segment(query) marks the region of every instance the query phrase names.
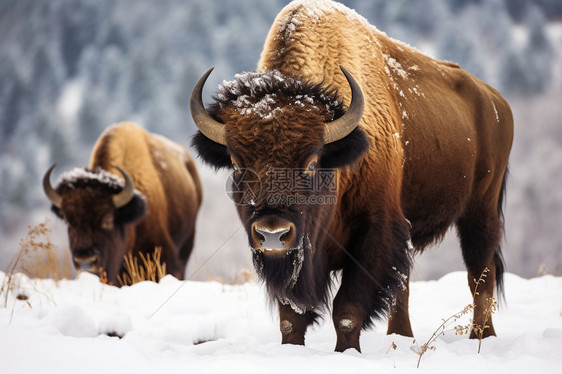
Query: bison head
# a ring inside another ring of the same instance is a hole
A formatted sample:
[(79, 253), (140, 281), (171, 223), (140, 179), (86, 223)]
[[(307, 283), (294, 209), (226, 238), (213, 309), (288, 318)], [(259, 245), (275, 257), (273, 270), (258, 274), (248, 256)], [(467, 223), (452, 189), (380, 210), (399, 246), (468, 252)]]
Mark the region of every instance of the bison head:
[[(364, 107), (362, 91), (351, 75), (341, 68), (351, 87), (352, 99), (347, 112), (343, 108), (342, 101), (334, 90), (284, 75), (277, 71), (254, 72), (238, 74), (232, 82), (222, 82), (212, 108), (207, 112), (202, 103), (202, 89), (211, 69), (202, 77), (193, 89), (190, 105), (193, 119), (200, 131), (193, 139), (193, 144), (204, 161), (217, 168), (232, 168), (233, 189), (241, 189), (244, 193), (233, 194), (239, 215), (246, 229), (256, 269), (260, 278), (264, 280), (270, 296), (298, 311), (311, 310), (325, 301), (325, 278), (328, 274), (324, 256), (320, 255), (329, 225), (337, 205), (339, 169), (354, 164), (368, 149), (369, 143), (364, 132), (358, 126)], [(262, 183), (254, 183), (257, 178)]]
[(43, 183), (44, 191), (52, 204), (52, 209), (56, 215), (64, 220), (68, 226), (69, 244), (74, 264), (77, 269), (91, 272), (100, 275), (100, 271), (106, 271), (109, 282), (116, 282), (125, 255), (127, 251), (127, 244), (131, 233), (130, 226), (142, 218), (146, 213), (146, 201), (140, 192), (134, 189), (134, 185), (130, 175), (118, 166), (114, 166), (123, 176), (125, 184), (113, 174), (101, 169), (91, 170), (78, 168), (62, 175), (57, 187), (53, 188), (50, 183), (50, 175), (55, 166), (54, 164), (44, 175)]

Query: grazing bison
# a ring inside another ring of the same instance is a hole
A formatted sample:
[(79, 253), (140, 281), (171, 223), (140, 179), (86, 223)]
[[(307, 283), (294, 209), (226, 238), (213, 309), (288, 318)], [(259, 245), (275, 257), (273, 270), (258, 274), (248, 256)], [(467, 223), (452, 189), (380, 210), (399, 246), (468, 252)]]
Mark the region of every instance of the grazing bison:
[[(191, 94), (191, 112), (200, 131), (192, 140), (203, 160), (217, 167), (233, 167), (234, 186), (247, 187), (247, 194), (235, 194), (238, 213), (246, 228), (257, 273), (264, 280), (269, 296), (279, 304), (282, 343), (304, 344), (305, 331), (329, 302), (330, 271), (341, 270), (341, 284), (333, 301), (333, 320), (337, 335), (336, 351), (359, 349), (360, 330), (369, 327), (374, 319), (389, 315), (388, 332), (412, 336), (408, 312), (408, 278), (412, 255), (442, 238), (450, 226), (456, 225), (472, 292), (475, 287), (473, 280), (489, 267), (487, 282), (479, 286), (474, 314), (475, 324), (483, 325), (495, 284), (501, 289), (504, 267), (499, 244), (502, 230), (502, 208), (508, 159), (513, 137), (513, 121), (509, 106), (499, 93), (453, 63), (438, 61), (384, 35), (351, 10), (331, 1), (294, 1), (279, 14), (268, 35), (256, 72), (240, 74), (220, 86), (213, 106), (206, 112), (200, 94), (211, 69), (199, 81)], [(244, 178), (259, 176), (263, 184), (244, 183)], [(491, 319), (483, 336), (495, 335)]]
[[(117, 277), (124, 271), (124, 256), (129, 253), (152, 254), (157, 246), (162, 248), (161, 260), (166, 264), (166, 272), (183, 280), (186, 264), (192, 250), (195, 232), (195, 223), (202, 196), (200, 181), (192, 158), (181, 146), (163, 137), (151, 134), (131, 123), (121, 123), (107, 129), (99, 138), (94, 148), (88, 169), (77, 169), (63, 174), (56, 188), (52, 188), (49, 180), (54, 165), (46, 172), (43, 182), (44, 190), (52, 205), (52, 210), (67, 223), (72, 258), (77, 269), (100, 274), (101, 270), (105, 271), (109, 282), (118, 283)], [(116, 176), (122, 176), (124, 182)]]

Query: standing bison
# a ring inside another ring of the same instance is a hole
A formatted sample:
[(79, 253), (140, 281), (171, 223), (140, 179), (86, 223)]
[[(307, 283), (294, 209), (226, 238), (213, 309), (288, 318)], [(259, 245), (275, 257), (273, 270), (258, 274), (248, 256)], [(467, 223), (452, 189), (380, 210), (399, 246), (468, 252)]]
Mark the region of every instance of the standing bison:
[[(336, 352), (352, 348), (360, 350), (360, 331), (389, 312), (388, 332), (412, 336), (408, 310), (408, 278), (412, 255), (441, 239), (452, 224), (457, 227), (472, 292), (475, 286), (473, 280), (489, 267), (488, 282), (480, 285), (475, 300), (474, 323), (483, 326), (495, 285), (501, 290), (504, 267), (501, 254), (502, 211), (507, 165), (513, 134), (513, 121), (509, 106), (498, 92), (453, 63), (438, 61), (384, 35), (353, 11), (332, 1), (294, 1), (279, 14), (268, 35), (256, 72), (238, 74), (232, 82), (223, 82), (208, 113), (202, 104), (201, 93), (211, 69), (202, 77), (193, 90), (190, 103), (193, 118), (200, 131), (192, 140), (203, 160), (216, 167), (232, 167), (235, 186), (248, 186), (247, 194), (235, 194), (238, 212), (247, 232), (257, 273), (264, 281), (270, 298), (279, 304), (282, 343), (304, 344), (306, 330), (330, 302), (331, 271), (341, 271), (341, 283), (333, 301), (333, 320), (337, 335)], [(261, 190), (243, 180), (250, 174), (262, 180)], [(489, 319), (483, 336), (496, 334)], [(252, 196), (241, 202), (241, 196)]]
[(105, 270), (109, 282), (116, 283), (124, 270), (124, 256), (129, 253), (152, 254), (157, 246), (162, 248), (162, 259), (168, 273), (183, 280), (185, 268), (193, 246), (196, 218), (202, 197), (200, 181), (192, 158), (181, 146), (160, 136), (151, 134), (131, 123), (122, 123), (109, 128), (100, 136), (94, 148), (88, 169), (77, 169), (63, 174), (56, 188), (52, 188), (49, 180), (54, 165), (46, 172), (43, 182), (44, 190), (52, 205), (52, 210), (67, 223), (72, 258), (77, 269), (98, 273)]

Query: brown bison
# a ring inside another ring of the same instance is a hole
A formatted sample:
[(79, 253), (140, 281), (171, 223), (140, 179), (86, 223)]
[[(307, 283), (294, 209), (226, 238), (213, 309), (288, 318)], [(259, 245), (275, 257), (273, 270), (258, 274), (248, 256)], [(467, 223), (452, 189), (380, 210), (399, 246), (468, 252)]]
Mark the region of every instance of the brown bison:
[(98, 139), (93, 151), (88, 169), (76, 169), (62, 175), (56, 188), (51, 188), (50, 177), (54, 164), (46, 173), (43, 180), (44, 191), (52, 204), (52, 210), (67, 223), (71, 253), (76, 268), (98, 274), (105, 270), (109, 282), (118, 283), (117, 277), (124, 271), (124, 256), (129, 253), (152, 254), (157, 246), (162, 248), (161, 259), (165, 264), (167, 273), (183, 279), (187, 261), (192, 250), (195, 232), (196, 216), (201, 203), (202, 195), (200, 181), (192, 158), (181, 146), (163, 137), (149, 133), (132, 123), (121, 123), (107, 129)]
[[(384, 35), (351, 10), (331, 1), (294, 1), (279, 14), (268, 35), (256, 72), (240, 74), (220, 86), (213, 106), (206, 112), (200, 94), (211, 69), (199, 80), (191, 95), (191, 112), (199, 131), (192, 140), (203, 160), (216, 167), (233, 167), (234, 187), (248, 188), (247, 194), (235, 194), (238, 213), (246, 228), (257, 272), (264, 281), (271, 299), (278, 302), (282, 343), (304, 344), (306, 330), (330, 302), (331, 271), (340, 271), (341, 283), (333, 301), (333, 320), (337, 335), (336, 352), (352, 348), (360, 350), (360, 331), (389, 312), (388, 332), (412, 336), (408, 310), (408, 277), (413, 254), (440, 240), (450, 226), (456, 225), (471, 287), (486, 267), (490, 269), (486, 283), (479, 285), (473, 322), (483, 326), (495, 285), (501, 290), (504, 267), (501, 254), (502, 208), (508, 159), (513, 137), (513, 121), (509, 106), (498, 92), (453, 63), (438, 61)], [(258, 175), (262, 183), (243, 183), (248, 176)], [(483, 335), (495, 335), (491, 319)]]

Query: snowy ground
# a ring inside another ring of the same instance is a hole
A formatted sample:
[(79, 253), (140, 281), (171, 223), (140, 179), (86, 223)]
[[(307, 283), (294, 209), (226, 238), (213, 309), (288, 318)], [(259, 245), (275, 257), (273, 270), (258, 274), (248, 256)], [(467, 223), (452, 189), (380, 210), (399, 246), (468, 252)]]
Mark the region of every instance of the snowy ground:
[[(99, 373), (103, 372), (160, 373), (333, 373), (379, 373), (394, 372), (469, 373), (520, 373), (525, 372), (560, 373), (562, 366), (562, 278), (549, 276), (526, 280), (511, 274), (506, 275), (506, 304), (493, 317), (499, 337), (484, 340), (481, 353), (477, 355), (477, 342), (449, 332), (435, 341), (436, 350), (428, 352), (422, 359), (420, 369), (415, 369), (418, 357), (411, 349), (413, 339), (385, 334), (386, 324), (378, 324), (375, 329), (363, 333), (361, 340), (363, 354), (349, 350), (344, 353), (334, 353), (335, 333), (328, 318), (307, 334), (307, 347), (281, 345), (276, 314), (267, 308), (262, 287), (253, 283), (232, 286), (213, 282), (182, 282), (168, 276), (158, 284), (147, 282), (120, 289), (102, 284), (93, 275), (81, 274), (78, 280), (55, 282), (49, 280), (31, 281), (24, 278), (18, 294), (27, 296), (27, 300), (16, 300), (12, 293), (8, 299), (6, 308), (0, 308), (0, 373)], [(471, 301), (464, 271), (447, 274), (438, 281), (416, 282), (411, 285), (411, 313), (413, 328), (418, 341), (425, 342), (444, 319), (457, 312)], [(108, 332), (124, 335), (123, 339), (103, 335)], [(6, 276), (0, 272), (0, 285)]]

